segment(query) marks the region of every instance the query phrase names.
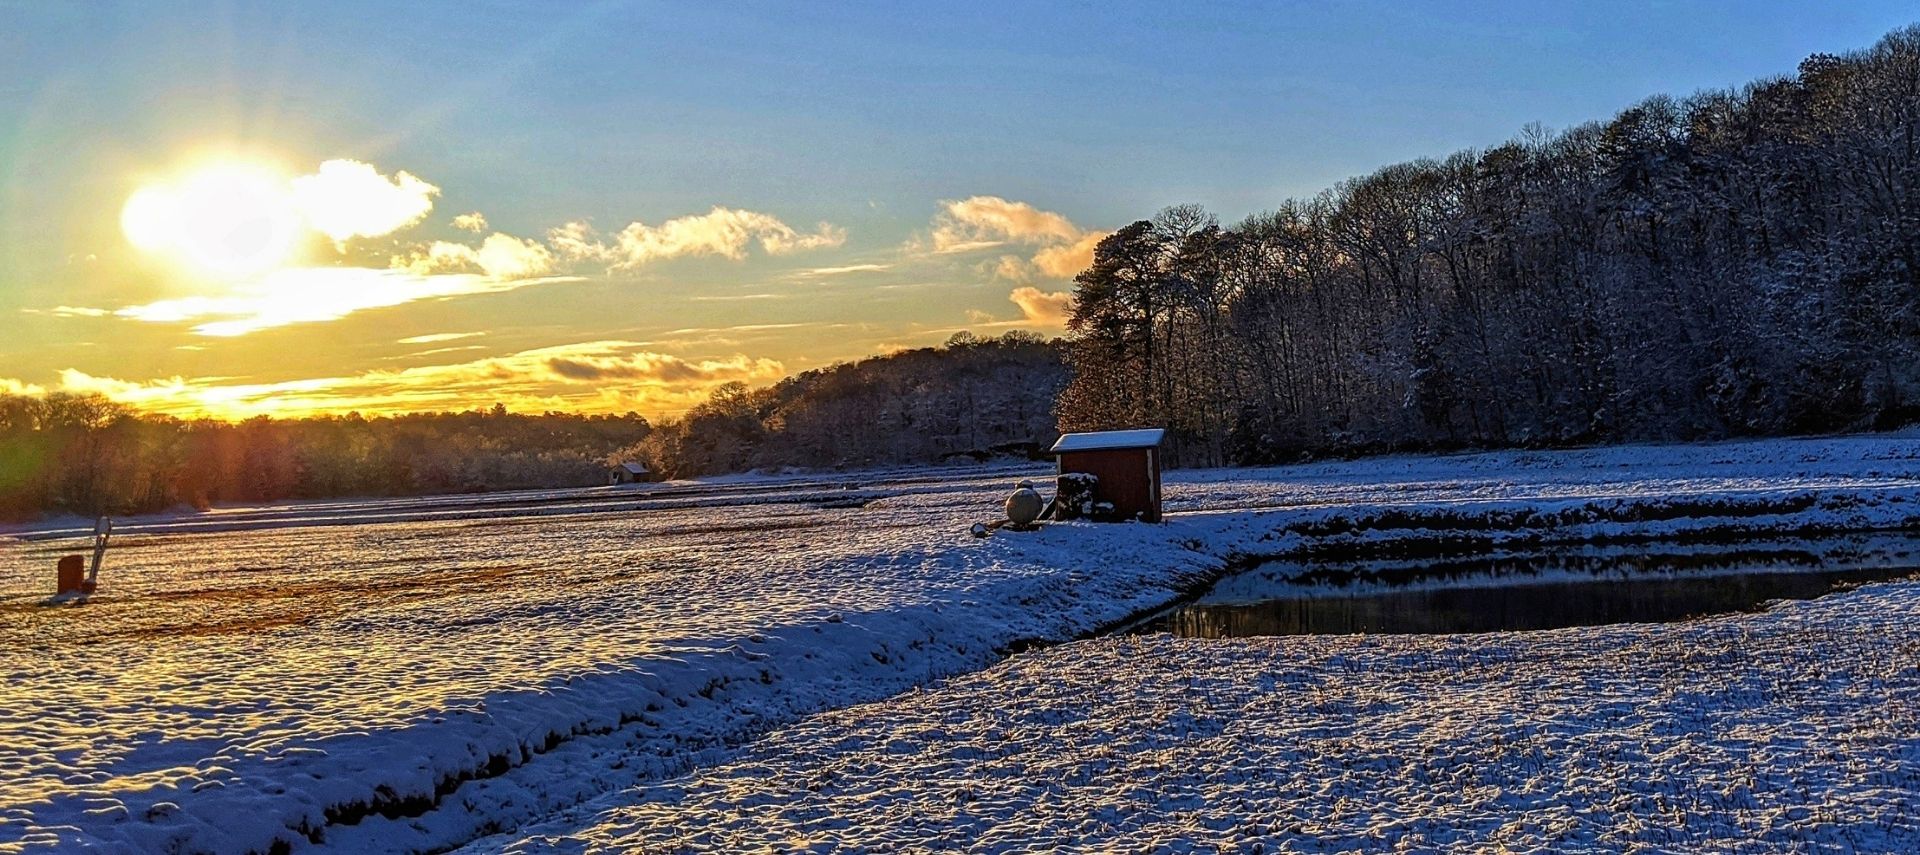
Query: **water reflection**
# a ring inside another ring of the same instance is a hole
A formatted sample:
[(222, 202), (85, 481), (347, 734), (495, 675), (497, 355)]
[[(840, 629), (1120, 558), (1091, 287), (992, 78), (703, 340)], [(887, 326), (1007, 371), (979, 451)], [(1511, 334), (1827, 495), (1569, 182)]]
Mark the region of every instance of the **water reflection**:
[(1463, 633), (1539, 629), (1635, 622), (1666, 622), (1719, 613), (1755, 610), (1776, 599), (1811, 599), (1848, 586), (1920, 575), (1919, 541), (1909, 537), (1863, 536), (1822, 540), (1658, 550), (1644, 546), (1631, 549), (1574, 548), (1528, 553), (1483, 554), (1417, 562), (1269, 563), (1223, 580), (1196, 602), (1171, 611), (1144, 629), (1207, 638), (1271, 635), (1379, 633)]

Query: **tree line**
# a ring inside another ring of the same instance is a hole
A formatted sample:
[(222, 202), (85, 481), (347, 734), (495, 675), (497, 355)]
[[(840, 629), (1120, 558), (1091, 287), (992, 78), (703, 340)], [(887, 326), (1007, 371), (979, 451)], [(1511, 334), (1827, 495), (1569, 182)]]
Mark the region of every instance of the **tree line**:
[(671, 478), (774, 467), (852, 467), (891, 464), (947, 462), (1037, 454), (1057, 437), (1053, 408), (1068, 378), (1062, 345), (1023, 330), (991, 338), (960, 332), (940, 347), (913, 349), (801, 373), (759, 390), (736, 383), (724, 385), (681, 418), (662, 422), (627, 454)]
[(155, 511), (177, 506), (348, 496), (393, 496), (605, 483), (608, 455), (645, 437), (651, 426), (639, 415), (515, 414), (497, 406), (490, 411), (382, 416), (343, 415), (293, 419), (254, 418), (246, 421), (188, 420), (139, 412), (97, 396), (51, 395), (43, 396), (0, 395), (0, 518), (25, 518), (48, 512), (106, 515)]
[(1391, 166), (1225, 228), (1200, 207), (1176, 206), (1107, 236), (1076, 283), (1069, 352), (1073, 376), (1058, 405), (1062, 430), (1164, 425), (1173, 429), (1176, 459), (1187, 464), (1258, 463), (1321, 453), (1712, 438), (1875, 428), (1905, 423), (1920, 409), (1920, 27), (1898, 30), (1865, 52), (1808, 57), (1795, 75), (1685, 98), (1653, 97), (1608, 120), (1554, 133), (1533, 129), (1503, 146)]
[(682, 477), (783, 466), (826, 467), (941, 462), (1033, 453), (1053, 439), (1053, 402), (1068, 378), (1060, 345), (1021, 331), (993, 339), (959, 333), (942, 347), (917, 349), (806, 372), (757, 391), (736, 383), (721, 386), (685, 416), (653, 424), (639, 415), (515, 414), (497, 405), (490, 410), (386, 416), (341, 415), (293, 419), (187, 420), (137, 411), (95, 395), (0, 396), (0, 519), (23, 519), (49, 512), (115, 515), (212, 504), (349, 496), (392, 496), (604, 484), (614, 463), (641, 462), (663, 477)]

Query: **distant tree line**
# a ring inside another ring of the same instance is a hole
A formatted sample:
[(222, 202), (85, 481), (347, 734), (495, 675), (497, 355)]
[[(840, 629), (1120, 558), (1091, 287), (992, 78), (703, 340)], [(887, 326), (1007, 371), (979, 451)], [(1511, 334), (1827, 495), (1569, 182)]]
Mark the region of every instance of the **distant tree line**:
[(0, 518), (24, 518), (51, 511), (89, 515), (146, 512), (184, 505), (346, 496), (390, 496), (605, 483), (609, 455), (644, 438), (651, 426), (640, 415), (518, 414), (503, 410), (367, 417), (356, 414), (296, 419), (257, 418), (237, 423), (142, 414), (100, 397), (56, 394), (44, 397), (0, 395)]
[(0, 396), (0, 519), (22, 519), (53, 511), (91, 515), (148, 512), (179, 506), (347, 496), (391, 496), (604, 484), (611, 464), (638, 460), (668, 478), (786, 466), (829, 467), (972, 460), (1030, 454), (1055, 436), (1053, 404), (1068, 377), (1060, 345), (1023, 331), (996, 338), (959, 334), (942, 347), (917, 349), (803, 373), (761, 390), (728, 383), (682, 417), (654, 425), (638, 415), (514, 414), (498, 406), (489, 411), (381, 416), (342, 415), (294, 419), (186, 420), (139, 412), (95, 395)]
[(670, 478), (774, 467), (849, 467), (887, 464), (948, 462), (1032, 454), (1056, 438), (1054, 404), (1068, 378), (1061, 345), (1025, 331), (1014, 331), (993, 339), (959, 332), (942, 347), (913, 349), (802, 373), (760, 390), (728, 383), (679, 419), (662, 422), (628, 453)]
[(1392, 166), (1227, 228), (1196, 207), (1177, 207), (1119, 230), (1100, 244), (1091, 267), (1079, 275), (1070, 327), (1072, 378), (1059, 403), (1060, 428), (1070, 430), (1154, 424), (1174, 428), (1177, 460), (1191, 465), (1292, 460), (1306, 453), (1710, 438), (1872, 428), (1909, 422), (1920, 409), (1920, 28), (1908, 28), (1857, 54), (1809, 57), (1794, 76), (1681, 99), (1654, 97), (1607, 121), (1552, 134), (1534, 130), (1500, 147)]

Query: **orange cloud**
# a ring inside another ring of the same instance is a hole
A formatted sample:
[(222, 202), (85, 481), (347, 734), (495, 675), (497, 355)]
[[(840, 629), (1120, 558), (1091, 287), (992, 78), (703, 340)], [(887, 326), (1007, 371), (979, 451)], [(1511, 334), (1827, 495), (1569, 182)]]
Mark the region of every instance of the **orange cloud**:
[(1032, 263), (1042, 272), (1048, 276), (1060, 279), (1070, 279), (1091, 266), (1096, 246), (1110, 233), (1103, 231), (1092, 231), (1084, 234), (1073, 242), (1041, 249), (1032, 257)]
[(1038, 209), (1031, 205), (994, 196), (977, 196), (962, 200), (946, 200), (932, 222), (930, 238), (934, 254), (962, 253), (1003, 246), (1010, 243), (1039, 247), (1028, 263), (1011, 265), (1003, 258), (996, 273), (1002, 277), (1023, 282), (1030, 270), (1058, 279), (1069, 279), (1090, 265), (1094, 248), (1108, 232), (1082, 229), (1059, 213)]
[(1021, 309), (1024, 319), (1034, 325), (1063, 327), (1071, 314), (1074, 295), (1070, 292), (1043, 292), (1031, 286), (1023, 286), (1013, 290), (1008, 298)]
[(1028, 204), (993, 196), (975, 196), (964, 200), (943, 202), (940, 214), (936, 216), (931, 235), (935, 253), (947, 253), (997, 245), (1003, 241), (1027, 243), (1047, 243), (1073, 241), (1082, 233), (1069, 219), (1057, 213), (1040, 210)]

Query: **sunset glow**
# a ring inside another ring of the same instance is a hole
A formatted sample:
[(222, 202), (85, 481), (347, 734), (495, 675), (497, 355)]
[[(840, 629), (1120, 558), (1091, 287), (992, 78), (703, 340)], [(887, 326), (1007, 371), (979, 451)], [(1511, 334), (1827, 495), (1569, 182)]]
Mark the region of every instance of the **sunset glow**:
[(240, 162), (224, 162), (201, 167), (176, 179), (150, 184), (136, 191), (124, 204), (119, 222), (128, 240), (138, 249), (187, 265), (195, 272), (227, 280), (258, 274), (281, 267), (293, 256), (301, 236), (301, 221), (285, 178), (264, 166)]
[(1920, 21), (1913, 2), (1394, 0), (1197, 3), (880, 2), (0, 1), (0, 726), (0, 852), (206, 853), (1264, 852), (1920, 852), (1920, 77)]

